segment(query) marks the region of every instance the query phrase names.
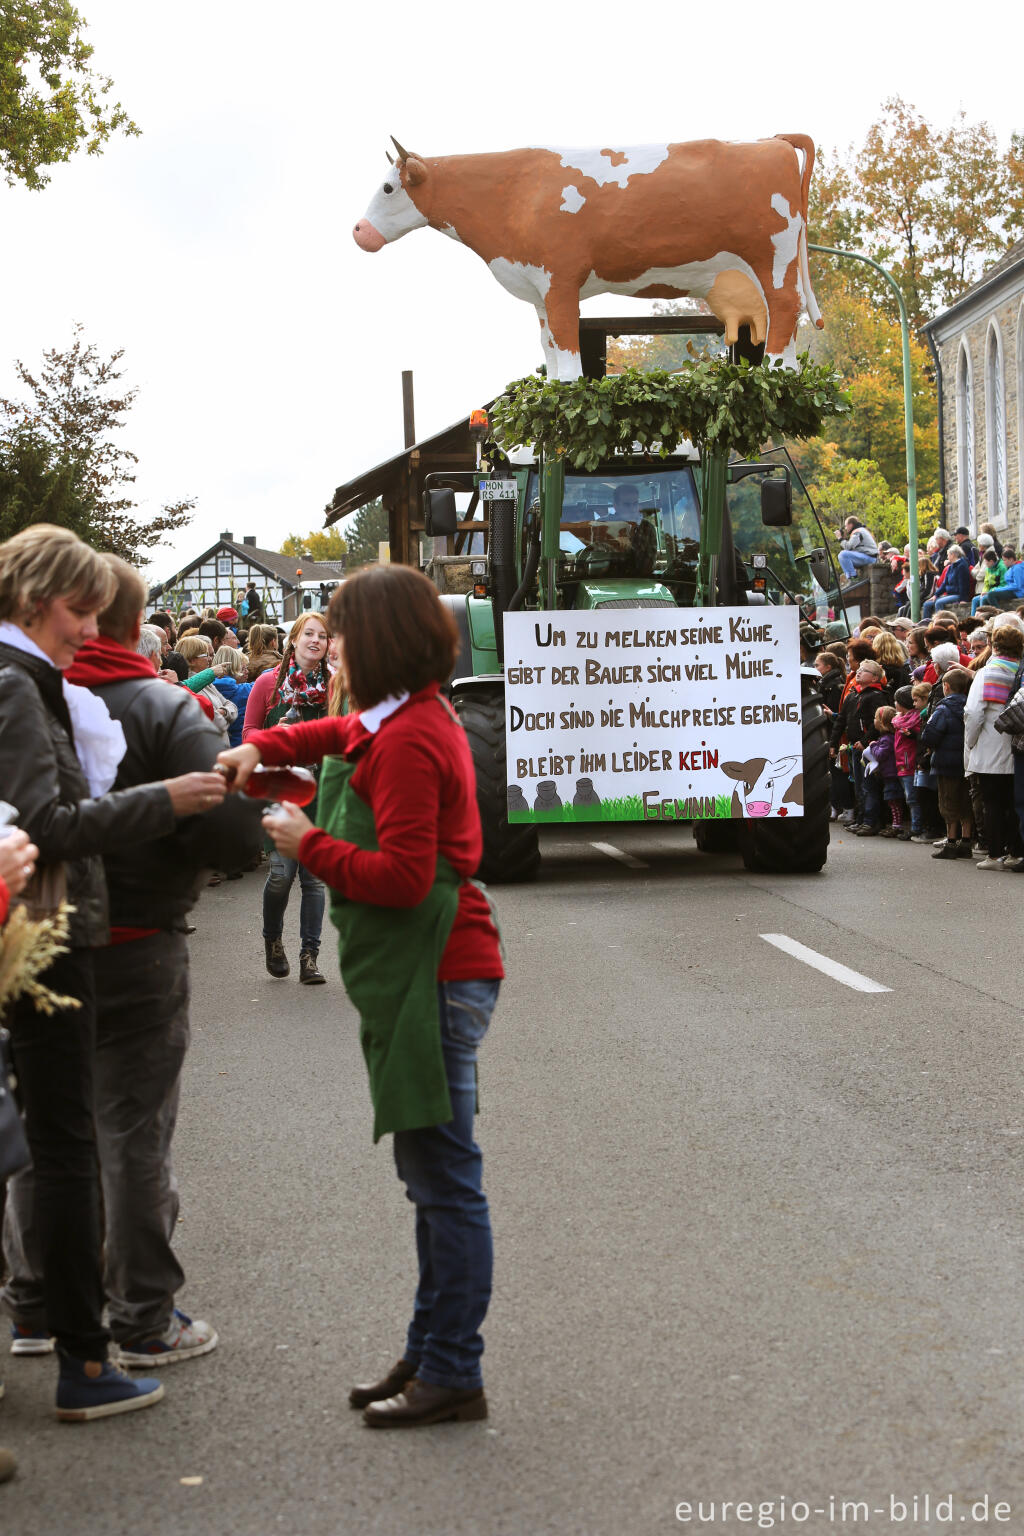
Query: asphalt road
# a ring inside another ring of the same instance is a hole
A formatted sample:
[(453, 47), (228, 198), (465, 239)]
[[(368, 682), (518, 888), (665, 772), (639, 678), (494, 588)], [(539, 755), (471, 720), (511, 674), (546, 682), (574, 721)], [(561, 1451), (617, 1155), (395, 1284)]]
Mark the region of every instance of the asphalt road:
[[(221, 1330), (215, 1354), (164, 1370), (167, 1400), (149, 1412), (82, 1427), (52, 1421), (53, 1361), (6, 1359), (0, 1438), (20, 1455), (20, 1476), (0, 1491), (3, 1536), (221, 1535), (646, 1536), (674, 1530), (815, 1532), (971, 1530), (987, 1496), (988, 1529), (1024, 1533), (1022, 1237), (1024, 1230), (1020, 967), (1024, 878), (931, 861), (926, 847), (844, 839), (821, 877), (750, 877), (733, 858), (701, 856), (684, 830), (633, 827), (604, 833), (634, 866), (594, 847), (581, 828), (549, 833), (541, 881), (500, 893), (510, 973), (481, 1062), (481, 1134), (496, 1235), (496, 1292), (485, 1336), (489, 1421), (400, 1434), (369, 1431), (346, 1405), (347, 1386), (398, 1357), (412, 1286), (412, 1214), (395, 1180), (387, 1141), (375, 1148), (355, 1022), (329, 954), (327, 988), (272, 982), (262, 969), (258, 875), (205, 893), (194, 940), (195, 1026), (177, 1142), (186, 1307)], [(889, 989), (859, 992), (759, 937), (781, 934)]]

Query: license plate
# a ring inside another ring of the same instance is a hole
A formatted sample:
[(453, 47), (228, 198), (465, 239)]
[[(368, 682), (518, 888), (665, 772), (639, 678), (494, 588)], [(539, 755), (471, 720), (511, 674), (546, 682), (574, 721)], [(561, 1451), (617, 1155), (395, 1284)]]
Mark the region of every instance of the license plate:
[(485, 502), (507, 500), (517, 500), (518, 488), (515, 479), (490, 479), (482, 482), (481, 487), (482, 498)]

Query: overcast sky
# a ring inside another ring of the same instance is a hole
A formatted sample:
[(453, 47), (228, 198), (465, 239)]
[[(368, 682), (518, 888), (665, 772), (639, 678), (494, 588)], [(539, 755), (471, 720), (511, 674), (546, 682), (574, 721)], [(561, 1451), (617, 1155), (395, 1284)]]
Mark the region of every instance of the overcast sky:
[[(397, 0), (377, 8), (330, 0), (295, 0), (290, 6), (238, 0), (78, 0), (100, 68), (144, 134), (58, 168), (43, 192), (4, 189), (0, 393), (16, 392), (13, 358), (36, 367), (44, 347), (66, 345), (76, 319), (101, 349), (125, 348), (125, 381), (141, 391), (121, 437), (140, 457), (137, 491), (145, 509), (188, 495), (199, 498), (194, 525), (155, 554), (149, 574), (165, 577), (227, 530), (276, 549), (285, 535), (318, 527), (335, 486), (402, 449), (401, 370), (414, 369), (417, 436), (426, 436), (462, 416), (541, 361), (535, 313), (500, 289), (478, 257), (431, 230), (417, 231), (373, 256), (357, 249), (350, 232), (384, 175), (390, 134), (423, 155), (501, 150), (533, 143), (596, 146), (804, 131), (825, 148), (859, 142), (886, 96), (898, 93), (943, 127), (959, 109), (994, 126), (1002, 145), (1021, 128), (1019, 50), (1010, 46), (1004, 4), (905, 6), (868, 0), (855, 5), (665, 5), (647, 27), (634, 5), (521, 0), (514, 7)], [(584, 312), (618, 313), (645, 307), (639, 300), (595, 299)]]

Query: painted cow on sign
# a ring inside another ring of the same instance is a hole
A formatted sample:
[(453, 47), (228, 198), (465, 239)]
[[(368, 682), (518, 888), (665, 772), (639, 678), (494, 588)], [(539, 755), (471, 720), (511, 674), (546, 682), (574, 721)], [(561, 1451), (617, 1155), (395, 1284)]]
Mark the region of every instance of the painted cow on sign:
[(744, 323), (769, 357), (795, 365), (795, 336), (801, 310), (822, 325), (808, 270), (806, 220), (815, 145), (809, 137), (793, 134), (747, 143), (704, 141), (594, 150), (529, 148), (501, 153), (429, 158), (407, 152), (394, 140), (399, 158), (352, 232), (359, 247), (372, 253), (414, 229), (427, 225), (466, 245), (484, 259), (502, 286), (537, 309), (550, 378), (580, 377), (579, 300), (604, 292), (651, 298), (701, 297), (726, 326), (726, 341), (733, 343)]
[(727, 776), (738, 781), (739, 787), (732, 792), (731, 818), (764, 818), (772, 815), (787, 816), (789, 804), (803, 806), (803, 774), (799, 771), (800, 759), (794, 755), (771, 762), (763, 758), (754, 758), (742, 763), (728, 762), (721, 765)]

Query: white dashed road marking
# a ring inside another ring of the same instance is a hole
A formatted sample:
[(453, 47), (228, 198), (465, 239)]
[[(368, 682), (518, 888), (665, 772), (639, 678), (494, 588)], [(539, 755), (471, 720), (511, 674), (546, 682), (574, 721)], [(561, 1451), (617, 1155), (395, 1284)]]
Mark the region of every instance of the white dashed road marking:
[(864, 993), (888, 993), (891, 989), (804, 945), (786, 935), (765, 933), (760, 935), (762, 939), (811, 967), (831, 977), (849, 988)]
[(599, 851), (633, 869), (641, 869), (649, 867), (645, 862), (637, 859), (612, 845), (601, 842), (593, 842), (592, 845)]

